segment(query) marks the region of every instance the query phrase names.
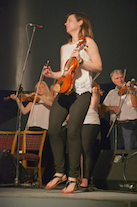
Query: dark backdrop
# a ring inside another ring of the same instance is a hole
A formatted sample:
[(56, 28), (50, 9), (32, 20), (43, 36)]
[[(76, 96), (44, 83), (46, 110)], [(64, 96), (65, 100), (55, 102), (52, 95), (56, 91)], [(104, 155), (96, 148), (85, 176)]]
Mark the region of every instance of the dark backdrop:
[[(109, 75), (112, 70), (118, 68), (127, 69), (126, 77), (126, 81), (134, 77), (136, 80), (137, 74), (137, 32), (136, 28), (137, 24), (136, 11), (137, 9), (136, 0), (54, 0), (0, 0), (0, 114), (0, 129), (5, 129), (6, 128), (11, 129), (15, 128), (16, 111), (17, 110), (15, 101), (3, 102), (3, 96), (8, 96), (11, 92), (16, 91), (20, 80), (28, 48), (27, 35), (28, 32), (29, 40), (32, 34), (33, 27), (28, 26), (26, 31), (26, 25), (31, 22), (31, 23), (43, 25), (43, 29), (36, 28), (29, 57), (27, 61), (22, 84), (24, 91), (33, 91), (35, 85), (38, 81), (44, 64), (49, 60), (53, 71), (58, 71), (60, 66), (59, 64), (60, 60), (60, 46), (66, 42), (69, 36), (66, 33), (64, 24), (66, 15), (70, 12), (84, 12), (90, 19), (94, 35), (94, 38), (99, 48), (103, 64), (103, 70), (101, 74), (97, 79), (97, 83), (100, 84), (104, 91), (104, 97), (112, 85)], [(54, 80), (45, 78), (44, 79), (48, 84), (50, 86)]]
[[(31, 22), (32, 23), (44, 25), (44, 29), (36, 29), (29, 57), (23, 79), (23, 89), (29, 91), (34, 91), (34, 86), (39, 79), (42, 68), (46, 61), (49, 60), (54, 72), (59, 70), (60, 51), (60, 46), (66, 42), (68, 37), (65, 31), (65, 27), (64, 25), (66, 14), (73, 11), (80, 11), (85, 13), (90, 19), (96, 43), (98, 44), (103, 63), (103, 70), (100, 76), (97, 80), (98, 83), (104, 83), (102, 84), (110, 83), (109, 73), (116, 68), (127, 69), (126, 80), (130, 80), (133, 76), (135, 78), (137, 74), (137, 34), (136, 25), (137, 21), (136, 16), (136, 0), (55, 0), (0, 0), (0, 74), (0, 89), (5, 90), (16, 90), (20, 79), (28, 47), (28, 44), (26, 34), (26, 24)], [(28, 27), (29, 39), (32, 33), (33, 27)], [(49, 85), (53, 82), (46, 77), (45, 79)]]

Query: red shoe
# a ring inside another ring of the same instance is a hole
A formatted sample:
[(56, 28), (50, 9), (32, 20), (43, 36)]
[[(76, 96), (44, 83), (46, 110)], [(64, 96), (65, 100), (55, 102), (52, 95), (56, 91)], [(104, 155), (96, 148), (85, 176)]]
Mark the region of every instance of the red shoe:
[(66, 189), (71, 183), (75, 183), (74, 189), (70, 191), (66, 191), (65, 189), (62, 189), (62, 193), (72, 193), (76, 190), (77, 186), (77, 181), (74, 181), (68, 180), (65, 187)]
[(52, 186), (47, 184), (45, 188), (46, 189), (51, 189), (55, 187), (59, 184), (67, 180), (67, 178), (64, 178), (63, 180), (63, 176), (65, 175), (59, 176), (55, 176), (57, 175), (53, 176), (52, 180), (56, 178), (58, 178), (58, 181), (56, 182), (57, 183)]

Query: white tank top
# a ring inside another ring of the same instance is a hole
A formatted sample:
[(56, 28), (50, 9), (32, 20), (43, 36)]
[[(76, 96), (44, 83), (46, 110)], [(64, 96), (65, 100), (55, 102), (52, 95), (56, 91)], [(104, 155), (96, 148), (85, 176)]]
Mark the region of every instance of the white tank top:
[(29, 126), (32, 127), (40, 127), (44, 129), (48, 130), (49, 122), (49, 117), (50, 111), (47, 107), (45, 103), (41, 100), (39, 102), (34, 105), (34, 109), (32, 115), (30, 119), (30, 123)]
[(99, 116), (97, 112), (97, 111), (94, 110), (90, 104), (90, 107), (89, 108), (86, 116), (83, 124), (96, 124), (100, 125), (100, 121)]
[[(92, 75), (91, 77), (90, 72), (83, 69), (80, 69), (79, 66), (74, 75), (74, 82), (73, 87), (74, 85), (74, 90), (80, 95), (85, 92), (89, 91), (91, 94)], [(62, 59), (62, 75), (64, 71), (64, 67), (66, 62), (70, 57), (70, 54), (71, 56), (73, 50), (76, 48), (77, 44), (78, 43), (72, 44), (72, 45), (68, 43), (68, 44), (65, 45), (63, 50)], [(80, 52), (80, 55), (82, 59), (87, 61), (91, 61), (89, 56), (85, 50), (83, 48)]]

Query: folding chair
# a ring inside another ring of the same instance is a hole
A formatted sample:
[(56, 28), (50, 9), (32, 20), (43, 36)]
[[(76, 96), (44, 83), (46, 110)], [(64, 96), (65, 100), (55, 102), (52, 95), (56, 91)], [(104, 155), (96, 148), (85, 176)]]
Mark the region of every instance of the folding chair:
[(0, 150), (5, 150), (11, 152), (11, 154), (13, 154), (15, 150), (16, 142), (18, 131), (0, 131)]
[(6, 184), (8, 183), (13, 184), (15, 178), (16, 172), (16, 164), (13, 155), (10, 155), (14, 153), (15, 149), (15, 143), (17, 136), (18, 131), (0, 131), (0, 184)]
[[(22, 161), (22, 164), (25, 169), (38, 169), (38, 175), (40, 183), (40, 187), (42, 184), (41, 165), (42, 159), (42, 153), (45, 140), (46, 134), (47, 131), (45, 130), (43, 131), (25, 131), (21, 132), (21, 134), (23, 133), (22, 153), (19, 153), (19, 160)], [(28, 161), (33, 161), (37, 163), (37, 166), (28, 166), (27, 160)], [(38, 154), (35, 154), (34, 151), (38, 151)]]

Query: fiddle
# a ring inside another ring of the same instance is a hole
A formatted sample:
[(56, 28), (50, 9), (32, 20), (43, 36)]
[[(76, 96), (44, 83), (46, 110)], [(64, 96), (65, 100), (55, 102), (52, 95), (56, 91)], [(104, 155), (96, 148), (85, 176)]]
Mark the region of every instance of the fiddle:
[[(68, 93), (72, 90), (73, 86), (73, 78), (74, 74), (77, 69), (79, 65), (79, 61), (74, 57), (72, 57), (66, 61), (64, 69), (64, 73), (63, 74), (58, 80), (54, 87), (54, 91), (57, 92), (64, 93)], [(76, 47), (77, 48), (80, 50), (83, 49), (85, 41), (86, 41), (86, 38), (83, 36), (82, 36), (78, 43)]]
[(99, 85), (95, 82), (93, 82), (92, 85), (92, 87), (96, 87), (97, 88), (100, 95), (102, 96), (103, 95), (103, 91), (100, 89), (100, 85)]
[[(34, 95), (28, 94), (23, 93), (21, 97), (20, 93), (18, 97), (22, 102), (29, 102), (27, 101), (33, 102), (35, 97)], [(6, 101), (12, 98), (9, 96), (7, 97), (2, 98)], [(36, 102), (39, 102), (40, 100), (40, 98), (36, 98)]]
[[(120, 90), (119, 89), (118, 95), (121, 96), (126, 94), (129, 90), (129, 86), (127, 84), (126, 86), (126, 82)], [(134, 84), (137, 84), (137, 82), (134, 82)], [(131, 82), (132, 84), (132, 79)]]

